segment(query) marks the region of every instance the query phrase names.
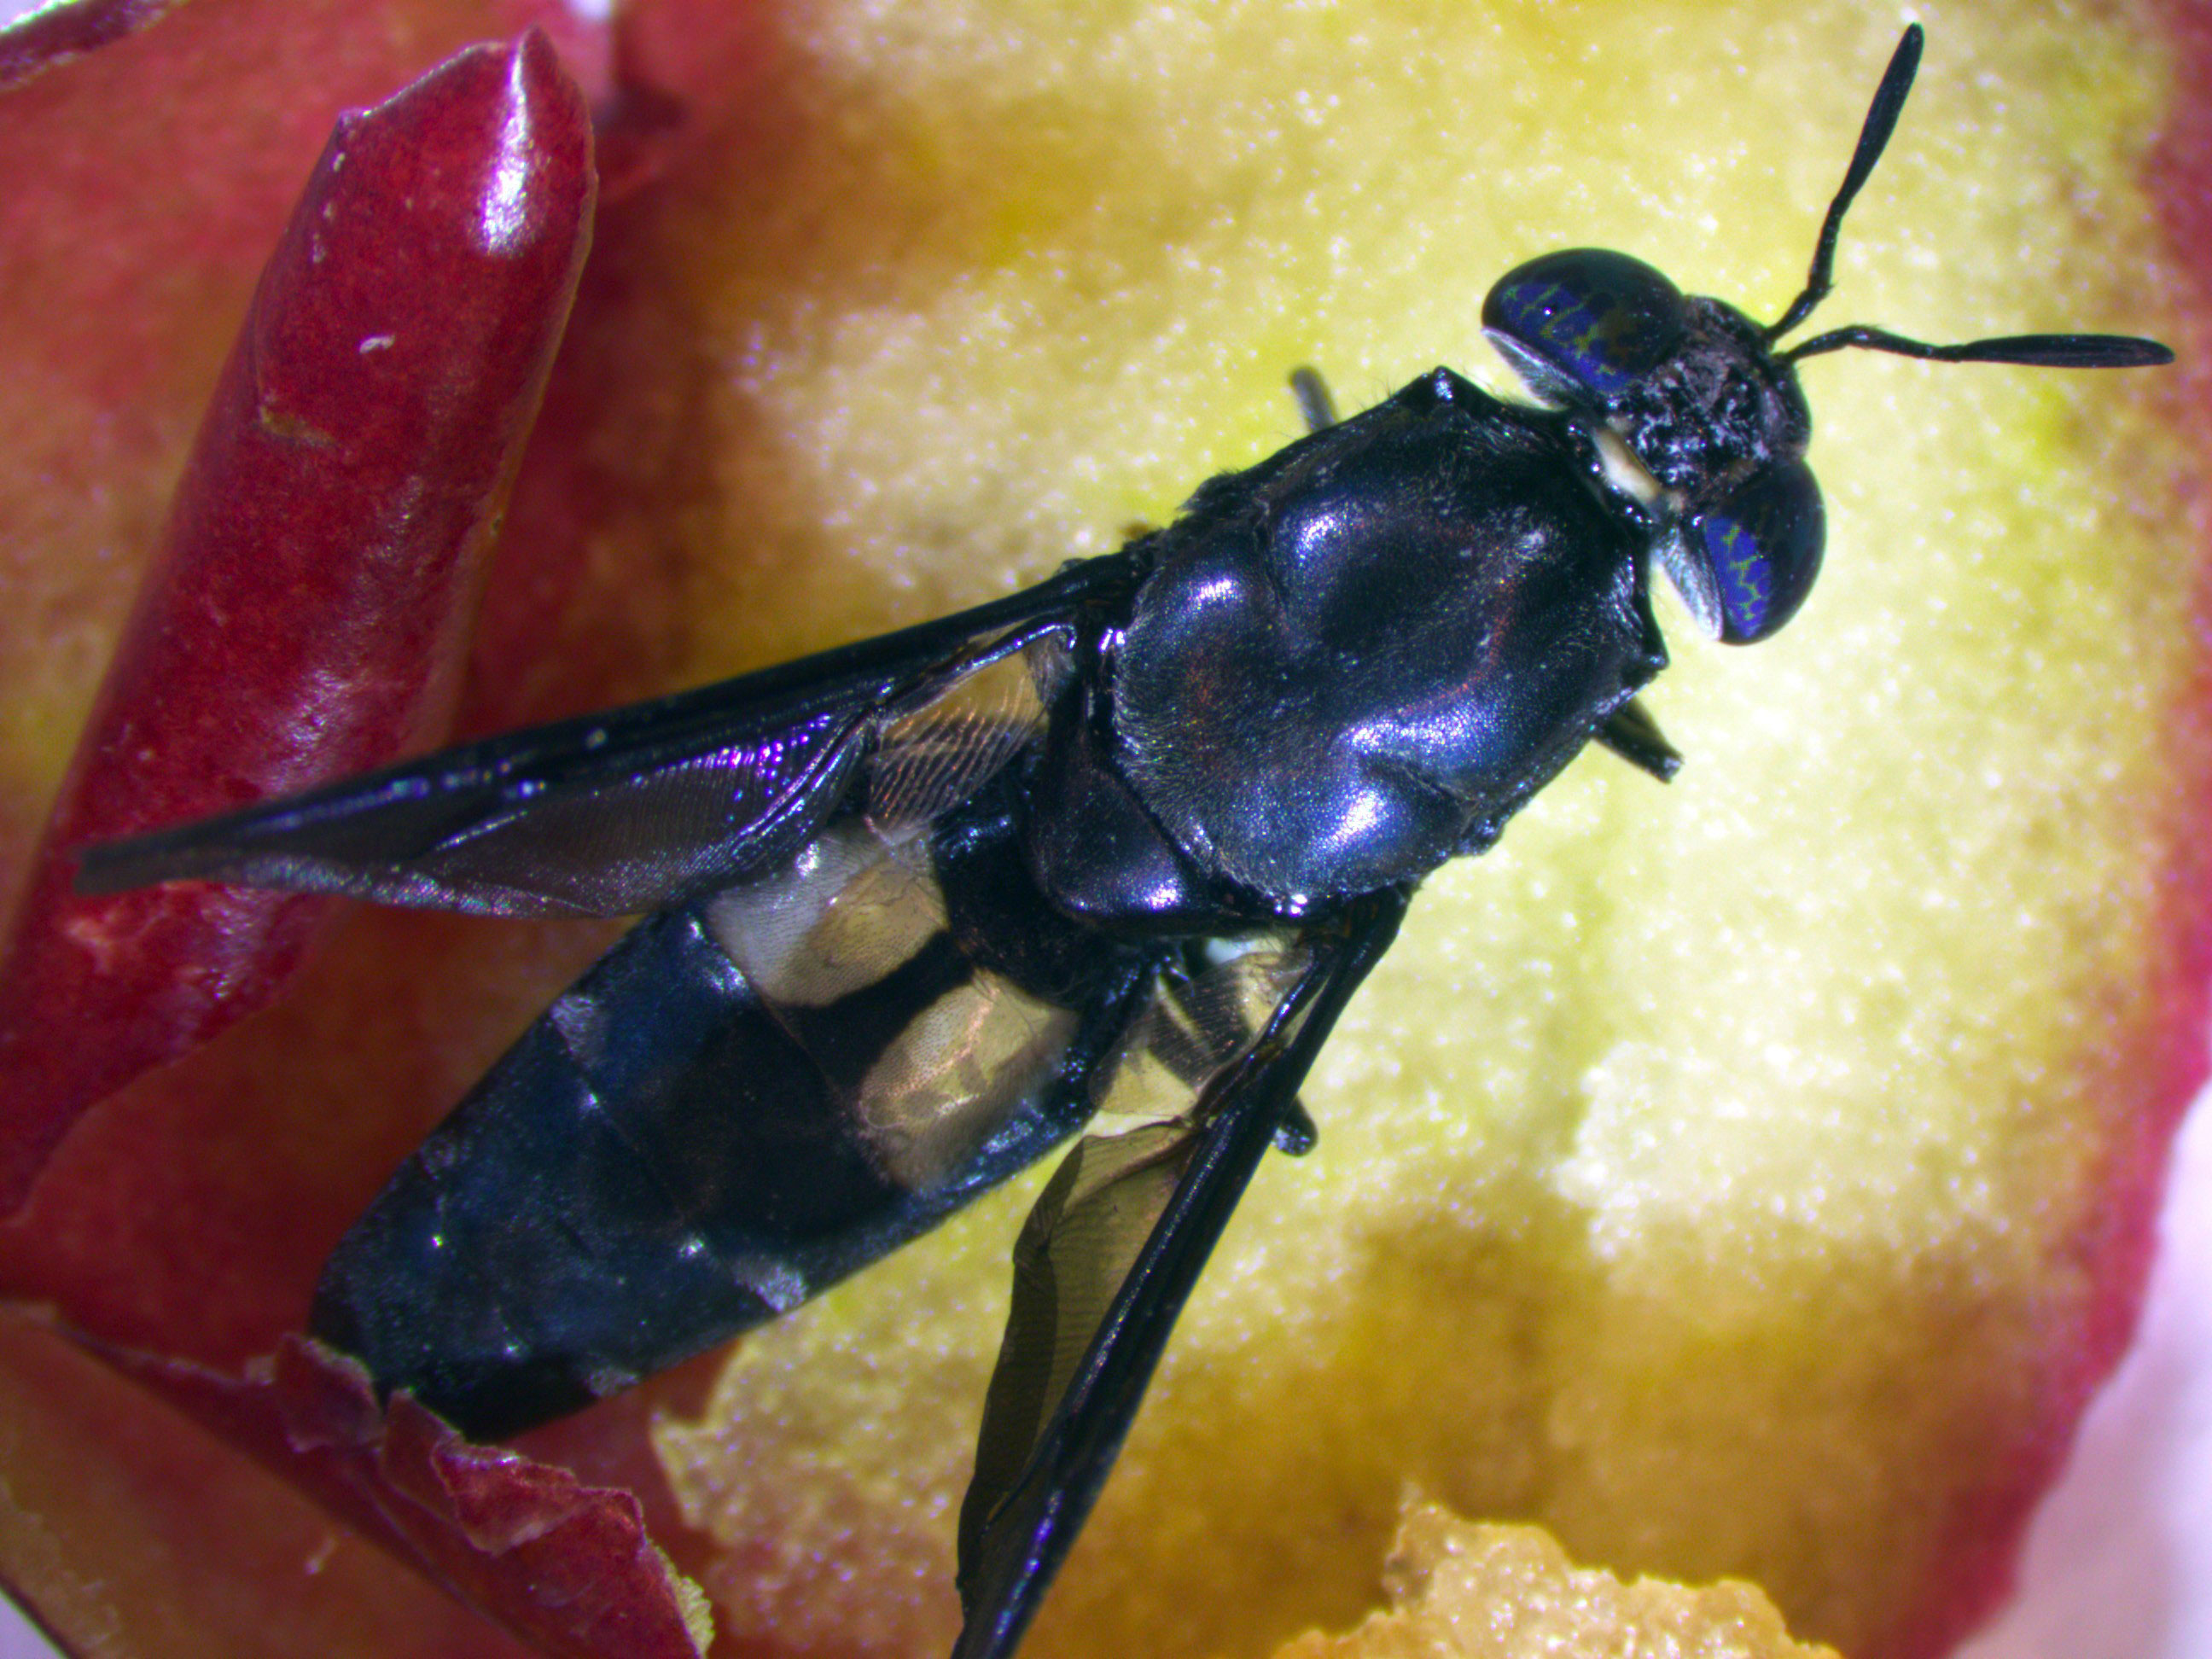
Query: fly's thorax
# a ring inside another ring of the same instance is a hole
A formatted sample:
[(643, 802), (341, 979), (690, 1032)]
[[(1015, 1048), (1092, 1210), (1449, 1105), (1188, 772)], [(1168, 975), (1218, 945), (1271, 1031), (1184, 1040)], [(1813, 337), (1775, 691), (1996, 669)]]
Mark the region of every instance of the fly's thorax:
[(1024, 853), (1030, 874), (1049, 904), (1060, 914), (1118, 937), (1181, 937), (1213, 933), (1246, 919), (1250, 907), (1190, 855), (1145, 807), (1119, 769), (1105, 722), (1097, 717), (1095, 686), (1070, 696), (1055, 721), (1028, 786)]
[(1534, 393), (1588, 431), (1604, 455), (1608, 484), (1654, 514), (1659, 530), (1653, 550), (1707, 635), (1743, 644), (1766, 637), (1786, 623), (1810, 590), (1820, 564), (1825, 521), (1818, 488), (1802, 459), (1812, 422), (1791, 360), (1773, 349), (1773, 333), (1719, 300), (1684, 295), (1663, 272), (1612, 249), (1568, 249), (1529, 260), (1500, 278), (1484, 303), (1484, 328)]
[(1114, 758), (1139, 803), (1201, 867), (1291, 910), (1416, 878), (1468, 845), (1474, 826), (1498, 823), (1579, 749), (1598, 721), (1664, 660), (1642, 588), (1649, 520), (1602, 482), (1589, 442), (1559, 415), (1504, 404), (1441, 369), (1249, 475), (1213, 483), (1199, 513), (1179, 526), (1137, 602), (1116, 667), (1113, 700)]

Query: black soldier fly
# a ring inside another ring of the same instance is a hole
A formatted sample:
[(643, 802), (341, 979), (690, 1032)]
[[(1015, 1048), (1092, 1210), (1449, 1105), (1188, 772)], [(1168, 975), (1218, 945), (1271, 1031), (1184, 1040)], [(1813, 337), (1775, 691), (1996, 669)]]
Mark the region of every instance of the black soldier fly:
[(1503, 403), (1443, 368), (1342, 422), (1310, 371), (1293, 377), (1310, 433), (1254, 468), (1204, 483), (1173, 523), (1003, 601), (699, 690), (478, 743), (227, 817), (90, 850), (79, 884), (93, 892), (179, 878), (229, 881), (501, 915), (650, 914), (539, 1019), (402, 1169), (324, 1270), (311, 1328), (475, 1436), (500, 1437), (575, 1409), (787, 1310), (903, 1242), (1088, 1125), (1032, 1212), (1015, 1251), (1015, 1295), (959, 1528), (960, 1659), (1010, 1655), (1099, 1492), (1186, 1296), (1266, 1147), (1310, 1145), (1299, 1085), (1342, 1007), (1393, 939), (1415, 885), (1445, 860), (1487, 849), (1512, 815), (1592, 740), (1662, 780), (1680, 760), (1636, 697), (1668, 660), (1649, 597), (1656, 562), (1708, 636), (1748, 644), (1788, 623), (1818, 575), (1825, 531), (1796, 362), (1850, 346), (1949, 362), (2118, 368), (2172, 361), (2149, 340), (2067, 333), (1934, 346), (1857, 325), (1781, 346), (1828, 293), (1840, 222), (1889, 141), (1921, 55), (1916, 25), (1889, 62), (1797, 299), (1765, 326), (1620, 252), (1574, 249), (1527, 262), (1491, 289), (1482, 324), (1541, 404)]

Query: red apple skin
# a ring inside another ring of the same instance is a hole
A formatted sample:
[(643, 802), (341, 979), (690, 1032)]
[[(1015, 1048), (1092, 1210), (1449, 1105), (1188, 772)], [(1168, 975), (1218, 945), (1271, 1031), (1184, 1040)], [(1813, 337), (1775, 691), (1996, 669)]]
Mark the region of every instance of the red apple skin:
[(0, 36), (0, 90), (4, 90), (82, 54), (108, 46), (156, 22), (179, 0), (78, 0), (78, 3), (43, 10), (18, 20)]
[(175, 1058), (268, 1000), (290, 975), (331, 907), (327, 901), (192, 883), (92, 897), (70, 891), (76, 849), (101, 840), (217, 813), (386, 763), (441, 733), (449, 720), (484, 559), (563, 328), (589, 240), (594, 181), (587, 114), (544, 34), (531, 33), (514, 49), (486, 47), (457, 58), (374, 110), (343, 118), (265, 271), (188, 461), (163, 544), (52, 817), (0, 977), (0, 1212), (21, 1205), (53, 1147), (85, 1109), (147, 1067)]
[(37, 1618), (63, 1653), (112, 1652), (118, 1641), (175, 1659), (295, 1659), (307, 1653), (339, 1659), (386, 1659), (401, 1653), (428, 1659), (521, 1659), (532, 1650), (344, 1523), (290, 1482), (158, 1403), (137, 1382), (44, 1325), (12, 1314), (0, 1316), (0, 1407), (9, 1425), (6, 1577), (9, 1592)]
[[(343, 132), (267, 273), (189, 462), (157, 578), (139, 608), (45, 850), (5, 988), (8, 1179), (20, 1196), (78, 1109), (133, 1070), (180, 1052), (270, 994), (298, 954), (307, 908), (198, 888), (93, 905), (65, 891), (75, 846), (375, 764), (444, 726), (483, 563), (571, 300), (592, 223), (591, 141), (582, 101), (541, 34), (468, 55)], [(0, 104), (0, 148), (15, 148), (11, 282), (30, 388), (47, 352), (79, 388), (93, 425), (68, 431), (76, 407), (50, 400), (28, 411), (67, 461), (120, 446), (128, 459), (92, 486), (100, 505), (167, 489), (162, 423), (180, 432), (207, 385), (162, 380), (206, 344), (208, 289), (245, 290), (276, 227), (227, 234), (218, 215), (167, 216), (143, 198), (178, 194), (145, 161), (149, 152), (232, 188), (222, 206), (245, 219), (285, 207), (296, 171), (263, 200), (258, 168), (345, 106), (382, 96), (472, 34), (509, 33), (527, 15), (516, 6), (302, 16), (299, 7), (230, 5), (56, 67)], [(328, 1639), (309, 1638), (319, 1615), (270, 1617), (256, 1581), (323, 1575), (334, 1559), (331, 1527), (288, 1505), (259, 1514), (264, 1479), (132, 1387), (85, 1387), (50, 1330), (11, 1326), (12, 1382), (53, 1400), (35, 1455), (10, 1472), (38, 1545), (8, 1563), (9, 1583), (73, 1646), (120, 1622), (160, 1631), (165, 1650), (512, 1652), (513, 1644), (354, 1546)], [(7, 1294), (51, 1300), (89, 1325), (154, 1335), (101, 1302), (132, 1298), (126, 1227), (101, 1243), (98, 1199), (106, 1178), (132, 1162), (93, 1160), (94, 1178), (33, 1213), (0, 1244)], [(202, 1280), (139, 1285), (164, 1317), (217, 1333), (249, 1304), (257, 1348), (297, 1319), (297, 1284), (254, 1284), (255, 1263)], [(105, 295), (94, 272), (39, 260), (67, 221), (117, 264)], [(152, 96), (207, 78), (252, 112), (283, 112), (275, 134), (222, 100)], [(574, 1585), (629, 1599), (665, 1629), (668, 1609), (602, 1570)], [(191, 1170), (208, 1143), (189, 1134), (157, 1154), (173, 1170)], [(591, 1558), (556, 1532), (532, 1547)], [(93, 1290), (73, 1299), (64, 1281), (73, 1258)], [(559, 1586), (542, 1560), (508, 1577)], [(621, 1646), (657, 1653), (633, 1620)], [(142, 293), (147, 270), (161, 271), (172, 292)], [(104, 959), (86, 972), (86, 939), (99, 938)], [(234, 1618), (216, 1585), (235, 1577)], [(119, 1558), (88, 1577), (70, 1564)]]
[[(502, 933), (437, 918), (363, 915), (294, 998), (164, 1075), (142, 1080), (64, 1148), (34, 1206), (7, 1236), (0, 1274), (16, 1294), (43, 1296), (108, 1340), (228, 1366), (270, 1348), (296, 1318), (319, 1255), (390, 1165), (518, 1023), (592, 952), (597, 939), (547, 928)], [(462, 724), (475, 731), (585, 707), (658, 684), (677, 658), (665, 623), (679, 602), (681, 575), (654, 562), (655, 538), (678, 514), (638, 501), (641, 487), (686, 483), (683, 353), (656, 360), (654, 341), (679, 338), (684, 324), (653, 293), (653, 248), (613, 204), (512, 513)], [(2132, 1315), (2170, 1118), (2202, 1073), (2204, 870), (2170, 872), (2181, 915), (2156, 1026), (2171, 1042), (2152, 1061), (2164, 1110), (2147, 1115), (2138, 1143), (2113, 1157), (2112, 1227), (2084, 1263), (2108, 1293), (2069, 1389), (2024, 1453), (2021, 1478), (1958, 1519), (1957, 1571), (1880, 1645), (1887, 1653), (1933, 1654), (2000, 1589), (2009, 1536), (2063, 1446), (2075, 1409), (2123, 1342)], [(758, 16), (720, 21), (672, 4), (641, 10), (631, 65), (655, 95), (631, 92), (626, 186), (642, 190), (695, 164), (702, 105), (750, 88), (763, 74)], [(82, 1446), (88, 1466), (163, 1471), (142, 1496), (103, 1509), (50, 1481), (52, 1535), (96, 1559), (112, 1517), (158, 1510), (190, 1524), (199, 1488), (172, 1451), (190, 1444), (210, 1492), (227, 1497), (258, 1480), (152, 1403), (114, 1387), (74, 1425), (55, 1412), (57, 1443)], [(209, 1651), (264, 1651), (252, 1634), (264, 1598), (310, 1553), (296, 1513), (282, 1528), (254, 1516), (209, 1528), (193, 1571), (216, 1583), (235, 1572), (241, 1611), (226, 1632), (221, 1608), (196, 1608)], [(602, 1474), (637, 1480), (650, 1515), (668, 1513), (638, 1430), (654, 1400), (696, 1386), (696, 1377), (669, 1381), (533, 1441)], [(185, 62), (250, 57), (252, 32), (285, 28), (281, 10), (199, 0), (157, 30), (41, 78), (30, 92), (186, 27), (208, 31)], [(44, 1408), (93, 1391), (49, 1334), (0, 1342), (0, 1371)], [(138, 385), (157, 357), (118, 350), (96, 367), (136, 421), (176, 427), (190, 401)], [(90, 1643), (103, 1616), (150, 1632), (169, 1628), (153, 1574), (72, 1626), (72, 1639)], [(2176, 9), (2185, 108), (2207, 111), (2202, 42), (2189, 46), (2194, 14)], [(639, 530), (618, 572), (592, 567), (583, 532), (611, 521)], [(2167, 198), (2202, 216), (2207, 183), (2179, 144)], [(418, 1652), (514, 1651), (485, 1628), (482, 1645), (427, 1630)], [(254, 94), (215, 75), (197, 92), (223, 109), (257, 107)], [(380, 43), (325, 21), (348, 66), (374, 55)], [(8, 1572), (43, 1607), (35, 1551), (9, 1553)], [(2175, 233), (2175, 251), (2203, 289), (2207, 241)], [(679, 91), (695, 101), (676, 140), (657, 116)], [(363, 1567), (359, 1606), (374, 1610), (397, 1593)], [(346, 100), (376, 97), (438, 54), (428, 52)], [(160, 473), (150, 444), (116, 476)], [(617, 429), (638, 446), (611, 458), (605, 434)], [(118, 76), (119, 108), (147, 101)], [(369, 1101), (405, 1104), (382, 1115), (356, 1109)], [(659, 1534), (682, 1556), (691, 1550), (672, 1528)], [(773, 146), (773, 118), (753, 141)]]
[(499, 1448), (475, 1446), (404, 1395), (380, 1407), (361, 1366), (300, 1338), (288, 1338), (243, 1380), (148, 1356), (105, 1350), (104, 1358), (320, 1501), (331, 1514), (388, 1548), (550, 1659), (595, 1659), (611, 1652), (633, 1659), (696, 1659), (709, 1629), (702, 1596), (674, 1575), (646, 1530), (639, 1501), (627, 1492), (592, 1487), (570, 1471)]

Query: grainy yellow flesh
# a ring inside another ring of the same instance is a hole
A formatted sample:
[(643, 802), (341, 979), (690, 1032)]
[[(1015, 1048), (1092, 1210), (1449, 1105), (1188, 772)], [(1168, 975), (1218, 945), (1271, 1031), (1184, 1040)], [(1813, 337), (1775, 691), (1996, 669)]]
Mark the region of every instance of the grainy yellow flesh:
[(1280, 1649), (1278, 1659), (1838, 1659), (1832, 1649), (1791, 1641), (1774, 1606), (1753, 1586), (1733, 1581), (1694, 1589), (1646, 1577), (1628, 1584), (1601, 1570), (1577, 1569), (1549, 1536), (1536, 1528), (1474, 1524), (1456, 1520), (1432, 1504), (1411, 1506), (1404, 1517), (1385, 1574), (1392, 1606), (1340, 1637), (1310, 1632)]
[[(1257, 1653), (1309, 1626), (1349, 1627), (1370, 1605), (1407, 1481), (1464, 1514), (1537, 1519), (1589, 1563), (1763, 1584), (1799, 1632), (1851, 1650), (1941, 1584), (1950, 1516), (2040, 1431), (2099, 1289), (2069, 1265), (2149, 1089), (2139, 1063), (2173, 944), (2160, 927), (2162, 848), (2205, 765), (2166, 722), (2189, 672), (2196, 541), (2177, 504), (2191, 469), (2160, 377), (1944, 367), (1850, 352), (1807, 366), (1830, 517), (1828, 574), (1788, 633), (1743, 653), (1700, 642), (1666, 596), (1676, 660), (1649, 702), (1691, 763), (1668, 789), (1594, 751), (1515, 822), (1497, 852), (1437, 875), (1305, 1092), (1322, 1138), (1306, 1161), (1269, 1160), (1194, 1301), (1104, 1500), (1033, 1634), (1030, 1656)], [(1297, 434), (1285, 371), (1310, 362), (1357, 408), (1440, 361), (1506, 387), (1477, 320), (1487, 283), (1516, 261), (1559, 246), (1615, 246), (1764, 317), (1789, 302), (1901, 17), (1844, 3), (823, 3), (794, 27), (781, 168), (665, 220), (714, 371), (702, 419), (727, 434), (693, 531), (715, 548), (694, 593), (699, 678), (988, 599), (1165, 517), (1207, 471), (1250, 464)], [(741, 1346), (703, 1421), (663, 1425), (659, 1446), (690, 1516), (729, 1546), (708, 1583), (726, 1626), (842, 1651), (932, 1652), (951, 1638), (952, 1526), (1006, 1293), (1006, 1254), (1032, 1182)], [(1930, 52), (1895, 143), (1847, 226), (1826, 325), (1867, 320), (1936, 340), (2075, 325), (2156, 332), (2170, 321), (2138, 167), (2166, 96), (2159, 41), (2123, 10), (1990, 3), (1919, 8)]]

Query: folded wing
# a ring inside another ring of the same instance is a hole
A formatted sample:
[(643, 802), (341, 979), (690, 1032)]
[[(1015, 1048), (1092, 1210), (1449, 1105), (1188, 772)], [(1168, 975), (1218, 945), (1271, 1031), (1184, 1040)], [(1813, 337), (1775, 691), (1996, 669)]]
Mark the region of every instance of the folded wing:
[[(1062, 627), (1084, 604), (1129, 588), (1134, 564), (1125, 553), (1088, 562), (1012, 598), (912, 629), (683, 694), (471, 744), (234, 814), (86, 849), (77, 887), (91, 894), (186, 878), (338, 894), (390, 903), (502, 915), (638, 915), (727, 884), (795, 854), (860, 786), (887, 732), (956, 690), (962, 681)], [(976, 770), (972, 753), (955, 763)]]
[[(1018, 1242), (1013, 1308), (987, 1402), (975, 1477), (961, 1516), (959, 1582), (966, 1621), (952, 1659), (1008, 1659), (1103, 1486), (1182, 1306), (1264, 1151), (1292, 1111), (1298, 1086), (1345, 1003), (1395, 934), (1406, 896), (1390, 890), (1354, 904), (1337, 926), (1299, 937), (1270, 959), (1241, 958), (1229, 971), (1245, 991), (1280, 993), (1266, 1021), (1195, 1078), (1183, 1112), (1085, 1136), (1054, 1175)], [(1134, 1029), (1100, 1111), (1114, 1114), (1124, 1073), (1189, 1071), (1174, 1054), (1170, 1030), (1206, 1036), (1203, 1016), (1186, 1024), (1163, 1001)]]

